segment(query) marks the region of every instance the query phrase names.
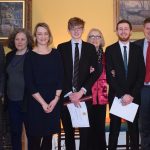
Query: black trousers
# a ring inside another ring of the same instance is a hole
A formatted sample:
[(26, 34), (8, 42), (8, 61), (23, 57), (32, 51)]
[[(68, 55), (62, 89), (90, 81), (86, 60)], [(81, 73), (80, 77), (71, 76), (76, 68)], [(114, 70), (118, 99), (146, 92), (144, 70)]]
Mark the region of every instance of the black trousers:
[(23, 123), (24, 123), (26, 130), (27, 137), (28, 137), (26, 122), (27, 122), (26, 113), (24, 112), (22, 112), (22, 100), (18, 101), (13, 101), (9, 100), (8, 107), (9, 116), (10, 122), (11, 136), (12, 150), (22, 150), (22, 140), (21, 142), (22, 137)]
[[(116, 150), (117, 148), (118, 140), (121, 124), (121, 118), (118, 117), (111, 114), (110, 115), (110, 132), (109, 137), (108, 150)], [(139, 150), (139, 137), (138, 122), (138, 113), (133, 123), (127, 121), (128, 129), (129, 137), (130, 139), (129, 138), (130, 142), (131, 150)]]
[(150, 86), (145, 86), (142, 88), (141, 95), (141, 103), (140, 110), (139, 119), (140, 117), (139, 122), (139, 126), (141, 138), (141, 146), (142, 150), (150, 150)]
[(106, 111), (106, 105), (93, 105), (92, 107), (92, 111), (91, 126), (90, 140), (91, 145), (91, 149), (94, 150), (106, 150), (106, 142), (105, 131), (105, 127)]
[(29, 143), (30, 149), (31, 150), (52, 150), (52, 135), (51, 134), (48, 136), (30, 136), (29, 141), (30, 145)]
[[(67, 106), (63, 106), (62, 112), (61, 115), (62, 122), (65, 134), (65, 142), (66, 150), (76, 150), (75, 142), (74, 133), (75, 129), (72, 126), (71, 119)], [(79, 150), (90, 150), (89, 147), (89, 143), (90, 143), (89, 139), (90, 133), (90, 128), (79, 128), (80, 138), (80, 143)], [(92, 107), (91, 103), (85, 103), (87, 104), (87, 108), (89, 117), (89, 122), (91, 118), (91, 107)]]

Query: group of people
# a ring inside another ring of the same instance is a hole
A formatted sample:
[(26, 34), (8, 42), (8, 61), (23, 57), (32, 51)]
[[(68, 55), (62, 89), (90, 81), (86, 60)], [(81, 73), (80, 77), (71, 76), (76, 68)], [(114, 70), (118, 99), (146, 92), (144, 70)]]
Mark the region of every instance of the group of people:
[[(73, 128), (69, 111), (65, 103), (69, 101), (73, 103), (76, 107), (80, 107), (80, 99), (87, 96), (92, 96), (92, 100), (85, 101), (87, 108), (90, 125), (90, 127), (85, 127), (79, 128), (80, 140), (79, 150), (106, 150), (105, 126), (106, 112), (106, 104), (112, 105), (113, 100), (115, 96), (121, 99), (122, 105), (127, 105), (133, 102), (139, 104), (141, 103), (139, 113), (137, 113), (133, 123), (127, 121), (131, 150), (139, 150), (139, 128), (141, 137), (141, 146), (143, 150), (150, 150), (150, 122), (149, 118), (150, 106), (150, 24), (150, 18), (145, 19), (144, 24), (144, 32), (145, 38), (135, 42), (130, 42), (130, 38), (132, 33), (132, 24), (127, 20), (121, 20), (117, 23), (116, 32), (118, 38), (117, 42), (107, 47), (104, 54), (103, 49), (105, 42), (102, 32), (97, 27), (90, 30), (87, 37), (87, 42), (83, 41), (82, 38), (85, 22), (81, 18), (75, 17), (69, 19), (68, 24), (68, 31), (71, 37), (69, 41), (58, 45), (57, 49), (51, 48), (50, 45), (53, 40), (52, 34), (49, 27), (46, 23), (39, 23), (35, 26), (33, 35), (35, 40), (28, 31), (24, 29), (18, 29), (11, 34), (8, 40), (8, 46), (12, 51), (6, 54), (5, 72), (0, 64), (2, 79), (5, 77), (4, 95), (5, 99), (5, 104), (8, 108), (10, 120), (12, 145), (13, 150), (21, 150), (22, 146), (21, 141), (23, 124), (24, 124), (28, 141), (28, 150), (48, 150), (52, 149), (52, 135), (60, 132), (61, 126), (60, 121), (61, 119), (65, 135), (65, 142), (66, 150), (77, 150), (74, 136), (75, 128)], [(121, 118), (110, 114), (110, 131), (108, 145), (108, 150), (116, 150), (117, 146), (121, 123)]]

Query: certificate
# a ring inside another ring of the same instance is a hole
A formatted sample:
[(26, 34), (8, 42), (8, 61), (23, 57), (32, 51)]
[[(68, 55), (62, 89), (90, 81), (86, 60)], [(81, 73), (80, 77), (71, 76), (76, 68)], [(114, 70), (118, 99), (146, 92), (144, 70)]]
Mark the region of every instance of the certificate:
[(72, 125), (74, 128), (79, 127), (89, 127), (90, 125), (89, 126), (89, 121), (87, 109), (85, 102), (80, 102), (80, 107), (76, 107), (73, 103), (67, 104), (67, 107), (69, 111), (71, 117)]
[(119, 99), (116, 97), (115, 97), (112, 105), (110, 111), (110, 113), (124, 119), (129, 121), (132, 122), (133, 122), (138, 109), (139, 105), (138, 105), (134, 103), (133, 102), (127, 105), (123, 106), (121, 102), (121, 99)]

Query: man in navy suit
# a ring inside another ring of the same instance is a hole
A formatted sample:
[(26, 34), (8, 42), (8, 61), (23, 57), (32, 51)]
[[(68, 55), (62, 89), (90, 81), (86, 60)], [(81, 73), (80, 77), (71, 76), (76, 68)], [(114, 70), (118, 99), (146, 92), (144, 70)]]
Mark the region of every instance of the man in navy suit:
[[(68, 20), (68, 30), (71, 36), (71, 40), (67, 42), (58, 45), (58, 50), (60, 51), (62, 58), (64, 69), (64, 83), (62, 95), (63, 102), (65, 102), (65, 98), (66, 99), (73, 103), (78, 107), (79, 106), (80, 98), (84, 97), (85, 96), (91, 95), (91, 88), (94, 83), (97, 79), (99, 75), (98, 71), (97, 70), (97, 56), (95, 47), (93, 45), (83, 41), (82, 40), (81, 38), (83, 33), (84, 28), (84, 24), (85, 24), (83, 20), (77, 17), (75, 17)], [(61, 115), (63, 127), (65, 132), (65, 140), (66, 150), (76, 150), (75, 144), (74, 133), (74, 129), (72, 126), (70, 115), (68, 110), (66, 106), (63, 106), (62, 111), (62, 115)], [(80, 135), (80, 150), (88, 150), (89, 146), (89, 128), (81, 128), (79, 129)], [(75, 59), (76, 61), (76, 45), (78, 46), (79, 56), (78, 69), (78, 73), (75, 73), (76, 67), (75, 69), (76, 64)], [(86, 102), (89, 118), (89, 122), (90, 120), (90, 112), (91, 102)], [(78, 87), (74, 86), (74, 77), (78, 74)], [(94, 72), (90, 73), (90, 67), (94, 68)]]
[[(130, 42), (130, 38), (132, 31), (132, 27), (131, 23), (127, 20), (122, 20), (117, 23), (116, 32), (116, 33), (118, 37), (118, 41), (115, 43), (111, 45), (106, 48), (106, 70), (107, 78), (109, 86), (109, 103), (111, 107), (113, 100), (115, 96), (122, 99), (121, 100), (122, 105), (127, 105), (131, 103), (132, 102), (139, 104), (140, 102), (140, 91), (143, 84), (145, 73), (145, 69), (144, 60), (143, 56), (142, 51), (138, 46)], [(110, 124), (109, 145), (109, 150), (116, 150), (117, 146), (118, 138), (120, 130), (121, 122), (121, 118), (118, 117), (114, 115), (110, 114)], [(132, 150), (138, 150), (139, 148), (139, 142), (138, 121), (138, 116), (137, 114), (133, 123), (127, 121), (128, 129), (130, 140), (130, 145)]]
[[(150, 62), (148, 62), (147, 63), (148, 60), (150, 61), (150, 52), (148, 52), (148, 50), (150, 51), (150, 18), (146, 18), (144, 21), (144, 32), (145, 38), (134, 42), (142, 48), (143, 52), (144, 59), (146, 68), (146, 73), (143, 89), (142, 87), (141, 96), (141, 104), (139, 116), (139, 126), (141, 138), (141, 144), (142, 150), (150, 150), (150, 67)], [(148, 79), (145, 79), (147, 78), (148, 76)], [(148, 64), (149, 66), (147, 66)], [(149, 58), (148, 57), (149, 55)]]

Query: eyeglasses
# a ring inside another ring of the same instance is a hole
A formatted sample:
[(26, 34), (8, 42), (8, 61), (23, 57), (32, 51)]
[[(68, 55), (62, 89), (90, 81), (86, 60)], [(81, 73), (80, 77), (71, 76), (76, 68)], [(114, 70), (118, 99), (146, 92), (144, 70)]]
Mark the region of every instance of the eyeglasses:
[(92, 39), (100, 39), (102, 37), (100, 36), (96, 35), (98, 36), (92, 35), (90, 35), (89, 38)]

